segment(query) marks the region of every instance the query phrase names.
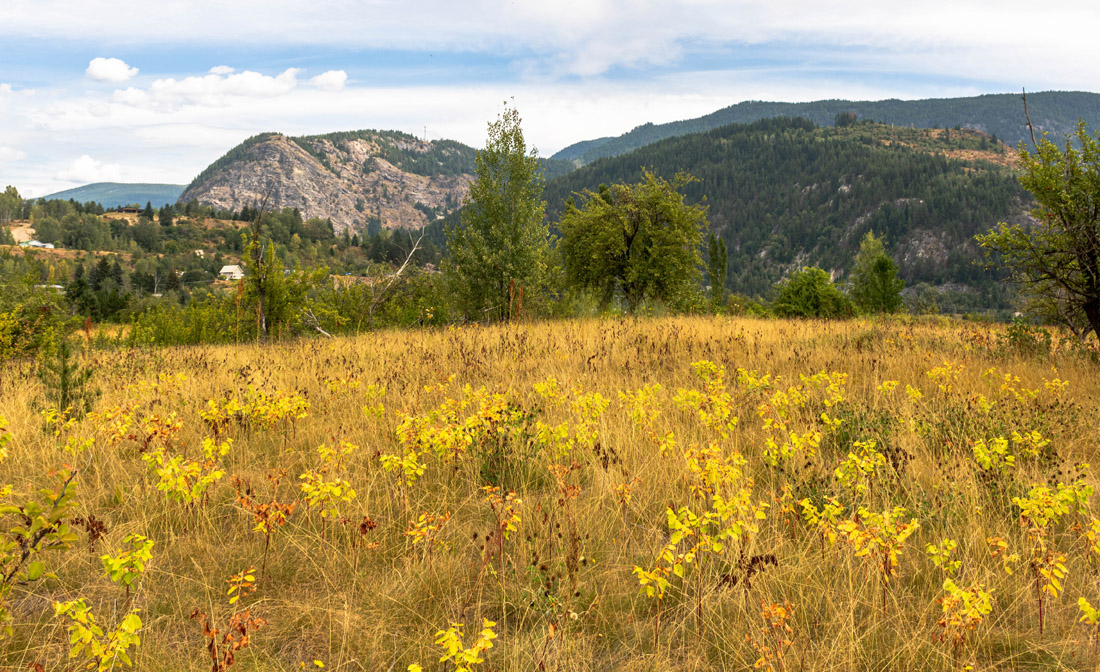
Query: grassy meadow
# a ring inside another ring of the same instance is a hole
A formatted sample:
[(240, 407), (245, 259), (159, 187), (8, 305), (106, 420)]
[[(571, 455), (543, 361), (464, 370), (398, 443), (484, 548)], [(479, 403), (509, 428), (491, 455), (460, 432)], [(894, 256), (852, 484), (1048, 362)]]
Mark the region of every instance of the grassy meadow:
[[(107, 660), (129, 631), (141, 640), (126, 650), (136, 671), (196, 670), (433, 670), (942, 670), (1097, 669), (1099, 614), (1078, 605), (1081, 596), (1100, 608), (1100, 516), (1093, 473), (1100, 415), (1097, 364), (1071, 352), (1024, 356), (1004, 347), (1003, 328), (938, 319), (828, 322), (687, 318), (599, 320), (402, 331), (273, 345), (78, 352), (99, 393), (85, 417), (52, 416), (32, 362), (9, 364), (0, 372), (0, 416), (7, 420), (0, 484), (12, 486), (3, 503), (20, 505), (57, 483), (56, 468), (74, 468), (70, 548), (42, 552), (43, 576), (15, 584), (7, 598), (12, 634), (0, 636), (0, 670), (126, 669), (123, 659)], [(101, 630), (70, 660), (75, 613), (91, 614)], [(10, 509), (0, 517), (0, 532), (25, 524)], [(83, 599), (62, 614), (55, 604)]]

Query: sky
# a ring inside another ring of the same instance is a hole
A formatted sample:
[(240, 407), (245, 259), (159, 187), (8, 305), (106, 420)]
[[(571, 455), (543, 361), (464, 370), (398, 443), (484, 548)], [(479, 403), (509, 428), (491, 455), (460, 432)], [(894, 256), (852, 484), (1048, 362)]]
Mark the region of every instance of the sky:
[(526, 141), (545, 157), (577, 141), (626, 132), (639, 125), (693, 118), (745, 100), (802, 101), (836, 98), (863, 100), (933, 98), (1027, 91), (1100, 89), (1095, 67), (1100, 60), (1100, 3), (1085, 1), (956, 0), (952, 2), (835, 0), (308, 0), (0, 0), (0, 187), (11, 183), (25, 196), (38, 196), (96, 181), (186, 183), (235, 144), (257, 133), (274, 131), (295, 135), (373, 128), (484, 146), (487, 125), (513, 100), (521, 115)]

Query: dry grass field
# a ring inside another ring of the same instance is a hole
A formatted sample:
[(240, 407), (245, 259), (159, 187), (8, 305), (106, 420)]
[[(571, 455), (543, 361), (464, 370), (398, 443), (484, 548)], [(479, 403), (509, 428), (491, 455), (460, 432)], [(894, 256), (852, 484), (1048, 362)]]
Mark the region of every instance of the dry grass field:
[[(66, 548), (41, 551), (30, 581), (16, 581), (5, 599), (12, 633), (0, 636), (0, 670), (127, 669), (122, 649), (141, 672), (197, 670), (464, 670), (948, 670), (1097, 669), (1099, 615), (1077, 604), (1081, 597), (1100, 607), (1100, 522), (1092, 472), (1100, 426), (1097, 365), (1069, 352), (1027, 358), (1005, 353), (995, 328), (944, 320), (801, 322), (706, 318), (586, 321), (381, 332), (353, 339), (307, 340), (282, 345), (103, 351), (78, 354), (101, 394), (82, 418), (48, 417), (46, 392), (28, 362), (0, 370), (0, 415), (7, 420), (0, 484), (12, 486), (2, 504), (21, 506), (55, 483), (63, 463), (75, 470)], [(26, 522), (9, 508), (0, 517), (7, 542)], [(11, 545), (0, 548), (5, 575), (22, 559)]]

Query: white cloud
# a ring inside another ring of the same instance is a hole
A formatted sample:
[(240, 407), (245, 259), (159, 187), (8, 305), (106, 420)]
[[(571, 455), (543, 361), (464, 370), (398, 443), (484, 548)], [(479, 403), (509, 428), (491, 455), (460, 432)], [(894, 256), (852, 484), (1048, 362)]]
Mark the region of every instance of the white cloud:
[[(1100, 60), (1100, 40), (1094, 39), (1095, 0), (1060, 0), (1038, 12), (1025, 0), (999, 0), (993, 13), (987, 0), (961, 0), (946, 7), (871, 0), (568, 0), (546, 3), (487, 0), (309, 0), (1, 0), (0, 43), (15, 41), (46, 53), (64, 39), (91, 46), (97, 34), (126, 47), (125, 57), (143, 63), (143, 79), (133, 80), (138, 70), (118, 59), (95, 59), (114, 64), (117, 87), (91, 87), (43, 64), (27, 82), (5, 72), (0, 87), (0, 132), (7, 147), (34, 148), (33, 157), (0, 165), (0, 181), (45, 193), (64, 188), (58, 171), (80, 153), (87, 173), (119, 172), (140, 181), (185, 182), (241, 139), (259, 132), (318, 133), (367, 127), (395, 129), (482, 145), (487, 122), (500, 110), (500, 101), (514, 95), (524, 118), (525, 135), (545, 156), (574, 141), (626, 132), (638, 124), (694, 117), (746, 99), (801, 101), (828, 98), (862, 99), (940, 97), (1002, 91), (1097, 88), (1093, 64)], [(175, 52), (189, 55), (185, 64), (151, 72), (149, 63), (170, 63)], [(310, 78), (297, 69), (271, 70), (260, 62), (308, 66)], [(254, 44), (263, 44), (262, 61), (243, 60)], [(126, 30), (118, 30), (118, 16), (129, 17)], [(71, 166), (60, 173), (90, 177)], [(407, 69), (384, 72), (388, 63)]]
[(137, 67), (132, 67), (120, 59), (98, 57), (91, 60), (85, 72), (88, 77), (97, 81), (117, 83), (126, 81), (137, 75), (139, 71)]
[(122, 180), (122, 170), (120, 164), (111, 164), (100, 162), (85, 154), (74, 161), (69, 167), (58, 172), (55, 178), (63, 181), (84, 183), (105, 182), (116, 182)]
[(21, 160), (27, 157), (24, 152), (8, 146), (0, 145), (0, 163), (12, 162)]
[[(110, 35), (113, 42), (151, 46), (245, 44), (280, 45), (288, 51), (304, 45), (354, 49), (483, 53), (511, 59), (534, 59), (545, 74), (589, 76), (617, 67), (647, 67), (680, 60), (686, 51), (707, 44), (757, 45), (777, 42), (875, 48), (908, 55), (909, 65), (918, 68), (925, 56), (942, 54), (971, 77), (1016, 73), (1019, 78), (1050, 71), (1072, 77), (1083, 89), (1096, 80), (1090, 65), (1100, 59), (1100, 41), (1094, 39), (1096, 8), (1094, 0), (1059, 0), (1036, 12), (1034, 3), (1023, 0), (1001, 0), (994, 5), (985, 0), (964, 0), (953, 3), (906, 3), (869, 0), (591, 0), (504, 3), (499, 0), (310, 0), (236, 0), (5, 0), (0, 36), (89, 40), (88, 35)], [(118, 30), (120, 16), (127, 17), (127, 30)], [(996, 56), (987, 62), (975, 57), (981, 53)]]
[(347, 73), (343, 70), (330, 70), (309, 80), (314, 86), (327, 91), (340, 91), (344, 88), (348, 78)]
[(211, 74), (187, 77), (179, 80), (172, 78), (156, 79), (147, 90), (133, 87), (113, 92), (112, 102), (137, 107), (171, 110), (194, 105), (221, 107), (231, 104), (236, 98), (271, 98), (289, 93), (298, 83), (297, 76), (301, 69), (289, 68), (274, 77), (248, 70), (232, 74)]

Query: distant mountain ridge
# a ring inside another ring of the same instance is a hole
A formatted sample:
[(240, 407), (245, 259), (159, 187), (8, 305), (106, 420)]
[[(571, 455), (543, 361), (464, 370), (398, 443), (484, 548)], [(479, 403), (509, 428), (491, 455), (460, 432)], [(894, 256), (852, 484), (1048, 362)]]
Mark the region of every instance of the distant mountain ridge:
[(202, 171), (177, 199), (182, 203), (193, 201), (229, 210), (261, 206), (266, 196), (268, 209), (298, 208), (304, 218), (330, 218), (337, 233), (361, 233), (377, 228), (420, 228), (460, 206), (475, 171), (475, 149), (452, 140), (424, 141), (402, 132), (363, 130), (292, 138), (278, 133), (264, 133), (245, 140)]
[[(1012, 146), (1030, 138), (1026, 129), (1020, 94), (987, 94), (979, 96), (941, 99), (861, 101), (829, 100), (801, 103), (746, 101), (698, 118), (661, 124), (644, 124), (623, 135), (583, 141), (569, 146), (554, 154), (552, 158), (569, 160), (581, 166), (602, 158), (618, 156), (666, 138), (709, 131), (733, 123), (751, 123), (765, 118), (786, 117), (804, 117), (819, 126), (831, 126), (839, 113), (854, 112), (858, 118), (896, 126), (909, 126), (919, 128), (953, 127), (972, 128), (994, 136)], [(1029, 111), (1037, 132), (1047, 131), (1058, 140), (1071, 131), (1079, 118), (1094, 127), (1100, 120), (1100, 93), (1047, 91), (1027, 94)]]
[(111, 208), (134, 204), (143, 205), (150, 202), (156, 207), (177, 202), (186, 185), (150, 183), (126, 183), (100, 182), (86, 185), (54, 193), (43, 197), (47, 200), (74, 200), (81, 203), (98, 202), (106, 208)]

